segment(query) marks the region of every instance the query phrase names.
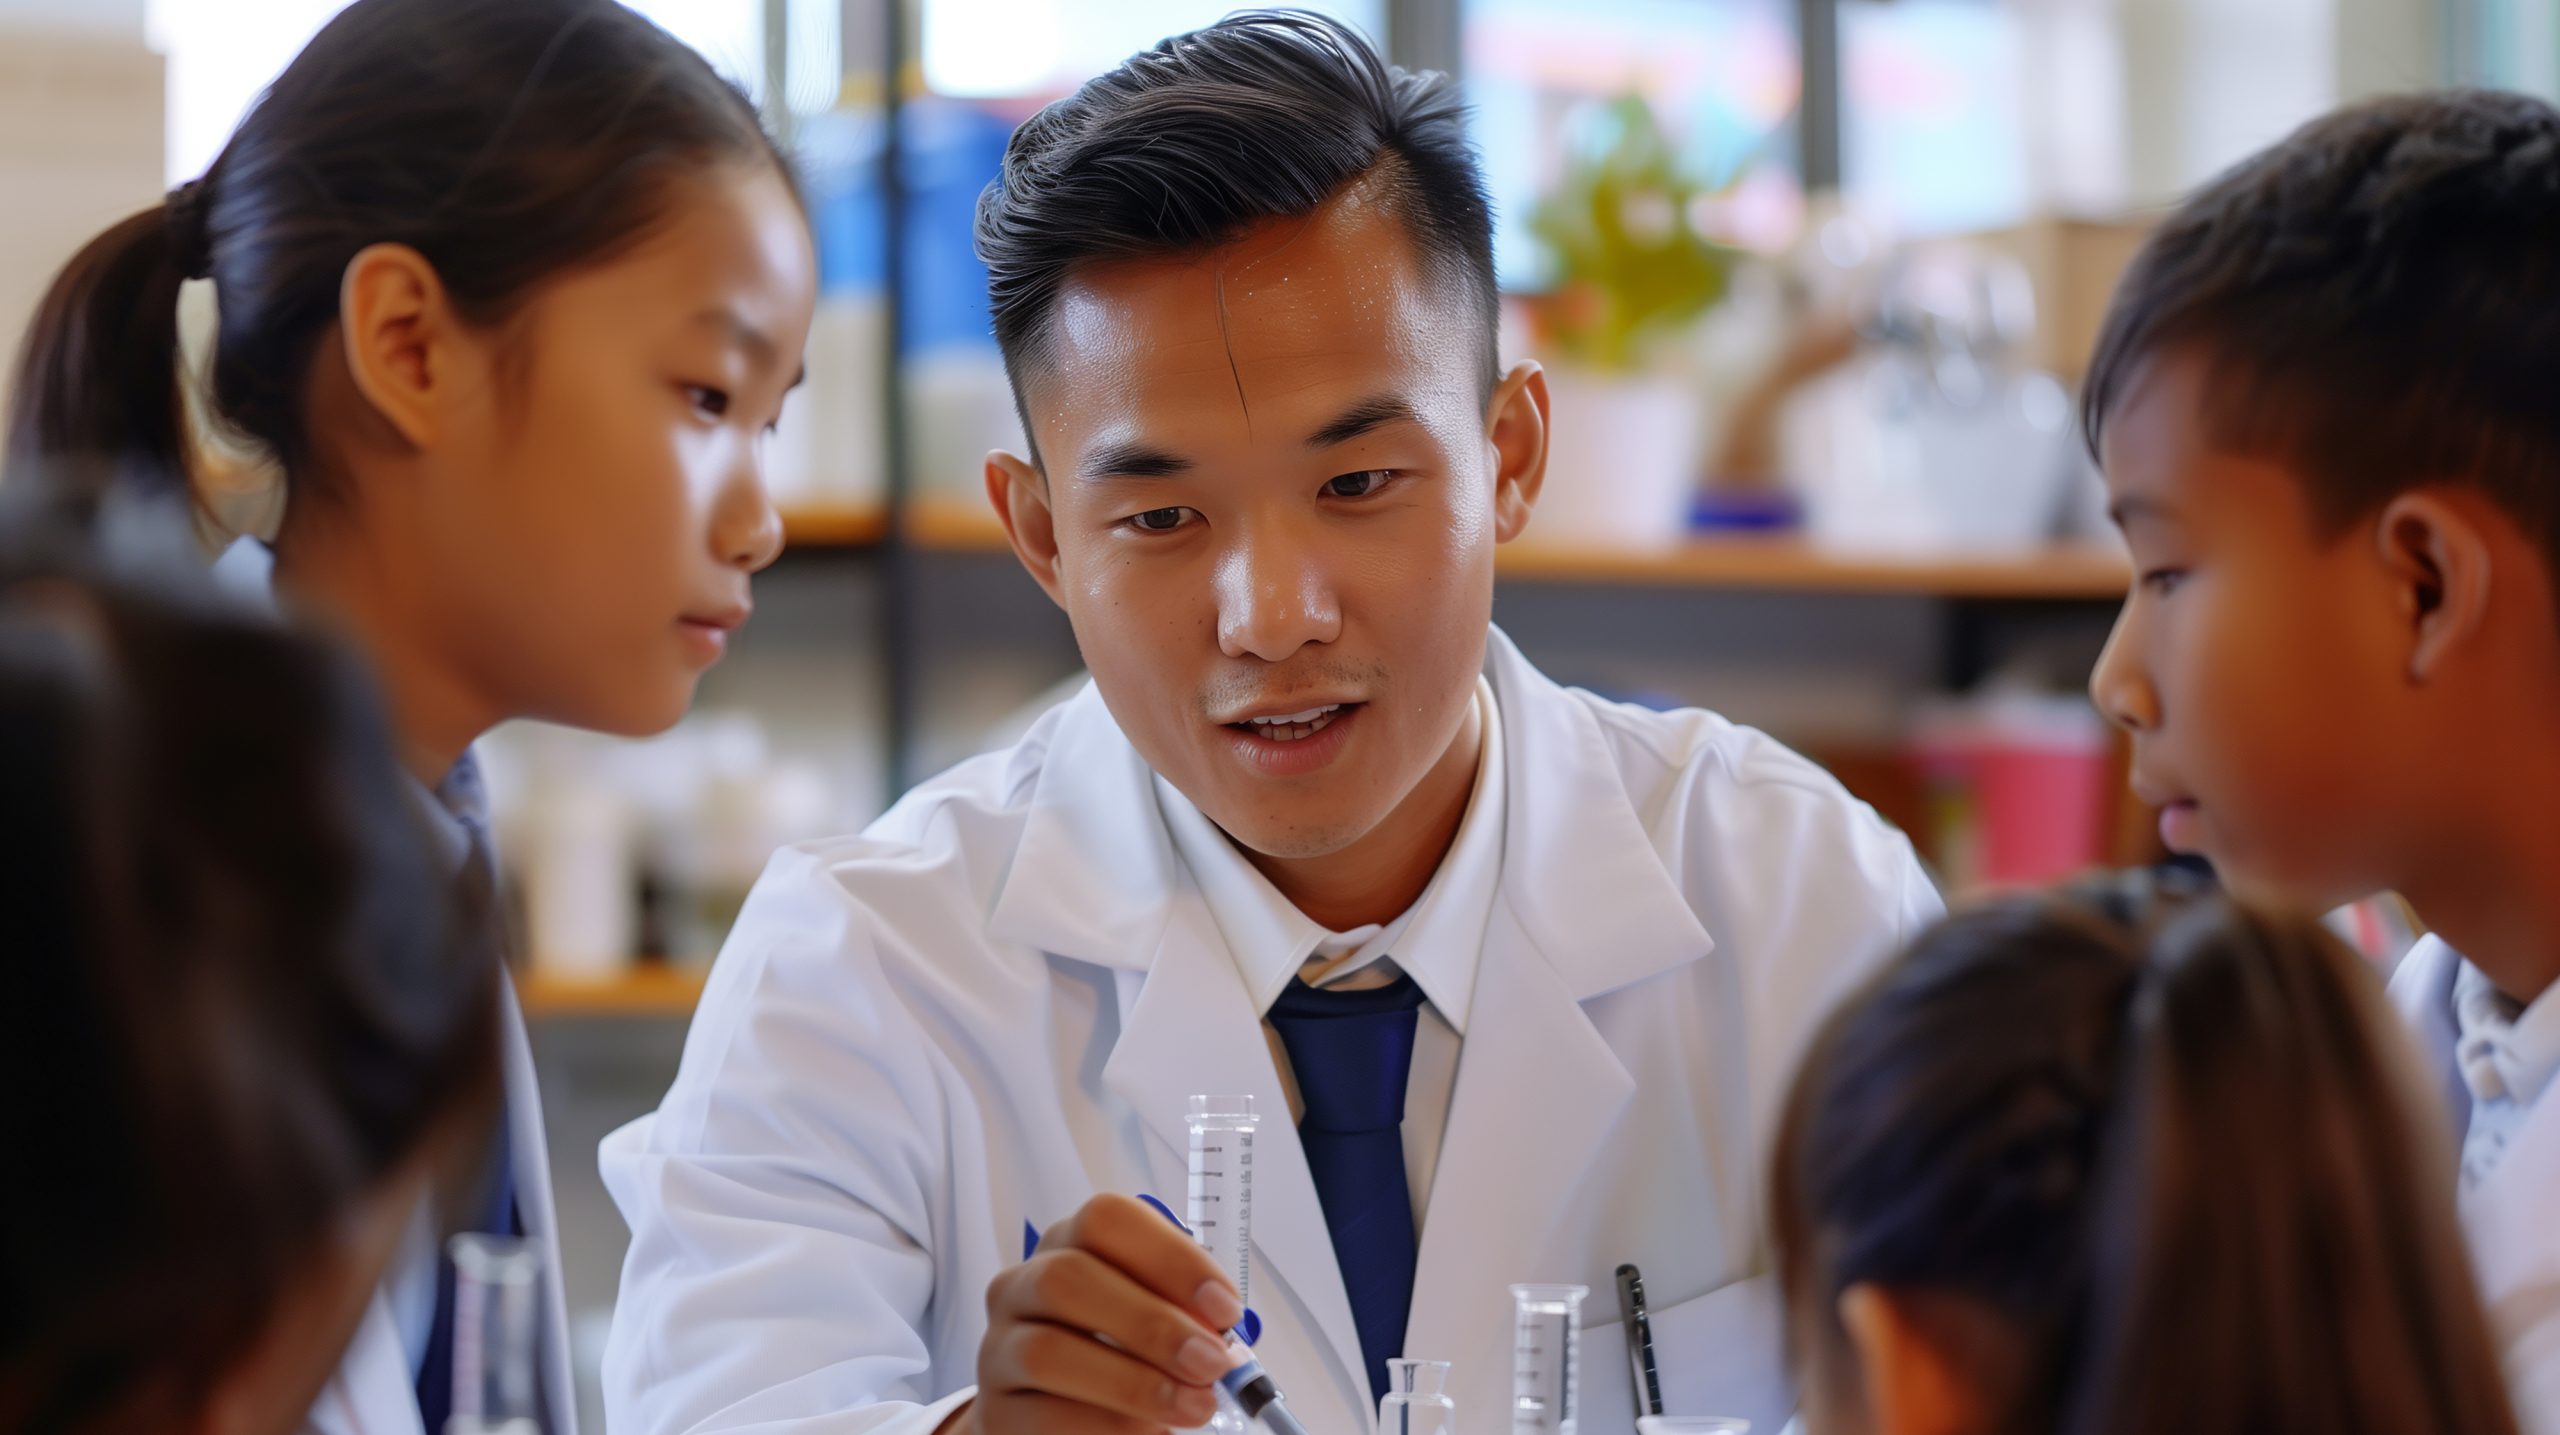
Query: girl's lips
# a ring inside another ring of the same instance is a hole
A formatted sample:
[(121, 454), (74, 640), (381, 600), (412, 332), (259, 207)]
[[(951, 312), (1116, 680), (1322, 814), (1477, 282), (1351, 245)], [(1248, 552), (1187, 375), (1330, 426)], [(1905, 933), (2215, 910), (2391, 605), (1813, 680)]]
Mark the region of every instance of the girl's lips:
[(687, 647), (701, 662), (714, 662), (724, 656), (730, 636), (737, 625), (690, 617), (679, 620), (676, 626)]

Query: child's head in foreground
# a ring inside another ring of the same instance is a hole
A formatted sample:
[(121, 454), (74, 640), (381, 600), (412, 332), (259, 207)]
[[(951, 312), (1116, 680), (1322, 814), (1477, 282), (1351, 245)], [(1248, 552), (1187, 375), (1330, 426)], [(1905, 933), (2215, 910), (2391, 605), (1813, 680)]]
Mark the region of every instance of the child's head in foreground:
[(2560, 599), (2560, 111), (2519, 94), (2447, 93), (2375, 101), (2321, 119), (2210, 183), (2169, 219), (2123, 278), (2098, 345), (2085, 394), (2085, 422), (2139, 576), (2091, 687), (2099, 706), (2133, 735), (2136, 789), (2160, 807), (2171, 846), (2205, 855), (2238, 890), (2310, 907), (2395, 887), (2428, 910), (2527, 885), (2518, 875), (2560, 778)]
[(1986, 906), (1942, 921), (1845, 1005), (1813, 1042), (1790, 1098), (1773, 1170), (1771, 1205), (1792, 1343), (1811, 1435), (2385, 1434), (2422, 1430), (2498, 1435), (2515, 1429), (2455, 1223), (2447, 1146), (2407, 1077), (2396, 1032), (2370, 974), (2316, 923), (2139, 875)]

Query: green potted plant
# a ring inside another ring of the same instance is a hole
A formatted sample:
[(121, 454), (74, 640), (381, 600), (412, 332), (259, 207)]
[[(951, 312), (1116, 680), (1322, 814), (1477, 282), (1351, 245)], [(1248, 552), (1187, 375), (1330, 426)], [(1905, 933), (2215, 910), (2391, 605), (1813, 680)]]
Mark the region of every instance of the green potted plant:
[(1644, 98), (1630, 94), (1583, 113), (1559, 185), (1533, 210), (1528, 227), (1548, 253), (1552, 282), (1526, 304), (1540, 354), (1548, 360), (1554, 415), (1547, 488), (1537, 525), (1542, 537), (1568, 542), (1650, 544), (1676, 541), (1684, 530), (1702, 436), (1698, 397), (1662, 362), (1666, 350), (1728, 293), (1737, 255), (1700, 232), (1699, 215), (1716, 190), (1690, 172)]

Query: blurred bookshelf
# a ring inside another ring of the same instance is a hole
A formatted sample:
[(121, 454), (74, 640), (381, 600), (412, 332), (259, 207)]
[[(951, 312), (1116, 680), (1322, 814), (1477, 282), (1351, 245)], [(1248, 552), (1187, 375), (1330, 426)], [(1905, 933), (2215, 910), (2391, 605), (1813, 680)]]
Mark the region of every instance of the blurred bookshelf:
[(545, 970), (538, 964), (515, 975), (520, 1008), (529, 1020), (604, 1018), (688, 1017), (699, 1002), (708, 974), (706, 968), (673, 966), (663, 962), (641, 962), (617, 972), (587, 976), (568, 976)]
[[(1505, 578), (1528, 582), (1828, 593), (1884, 594), (1971, 600), (2096, 601), (2122, 598), (2131, 574), (2122, 550), (2108, 543), (2063, 543), (2013, 550), (1936, 554), (1831, 552), (1798, 536), (1708, 538), (1648, 549), (1543, 544), (1531, 538), (1500, 550), (1496, 571)], [(945, 498), (913, 502), (904, 519), (907, 539), (919, 552), (960, 555), (1005, 553), (1010, 545), (992, 513)], [(862, 550), (882, 544), (889, 530), (885, 510), (847, 506), (797, 508), (784, 514), (789, 546), (805, 552)]]

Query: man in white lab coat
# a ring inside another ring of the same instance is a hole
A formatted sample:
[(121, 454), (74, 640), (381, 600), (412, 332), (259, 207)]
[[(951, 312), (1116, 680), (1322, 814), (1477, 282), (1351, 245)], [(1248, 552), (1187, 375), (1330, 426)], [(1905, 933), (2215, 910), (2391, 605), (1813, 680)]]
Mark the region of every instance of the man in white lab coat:
[(635, 1233), (605, 1368), (613, 1430), (1132, 1431), (1203, 1422), (1233, 1299), (1202, 1252), (1128, 1196), (1183, 1200), (1189, 1095), (1252, 1095), (1260, 1105), (1250, 1290), (1262, 1363), (1310, 1431), (1367, 1430), (1390, 1357), (1447, 1358), (1463, 1420), (1482, 1427), (1509, 1409), (1511, 1283), (1583, 1283), (1584, 1428), (1625, 1430), (1633, 1411), (1611, 1272), (1640, 1265), (1669, 1407), (1781, 1423), (1790, 1404), (1759, 1241), (1764, 1149), (1794, 1056), (1829, 999), (1939, 910), (1906, 842), (1807, 761), (1708, 713), (1633, 710), (1554, 686), (1490, 627), (1494, 548), (1525, 529), (1544, 475), (1547, 393), (1536, 365), (1498, 368), (1488, 213), (1451, 84), (1387, 69), (1355, 34), (1313, 16), (1254, 14), (1166, 42), (1025, 124), (981, 205), (978, 240), (1032, 452), (990, 457), (987, 489), (1027, 570), (1068, 613), (1095, 681), (1014, 746), (924, 784), (864, 835), (787, 850), (765, 874), (722, 955), (664, 1106), (606, 1142), (604, 1175)]

